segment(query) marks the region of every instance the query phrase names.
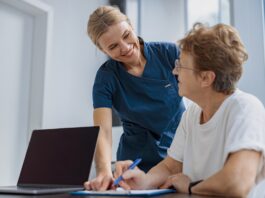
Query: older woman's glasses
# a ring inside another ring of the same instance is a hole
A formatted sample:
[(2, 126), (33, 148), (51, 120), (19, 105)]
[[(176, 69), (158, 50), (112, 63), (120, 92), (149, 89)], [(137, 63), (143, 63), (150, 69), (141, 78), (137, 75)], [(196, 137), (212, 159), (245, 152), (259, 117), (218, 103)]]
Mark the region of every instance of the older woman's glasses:
[(175, 62), (175, 68), (178, 73), (180, 70), (181, 69), (185, 69), (194, 71), (198, 71), (198, 70), (184, 66), (181, 65), (179, 59), (176, 59)]

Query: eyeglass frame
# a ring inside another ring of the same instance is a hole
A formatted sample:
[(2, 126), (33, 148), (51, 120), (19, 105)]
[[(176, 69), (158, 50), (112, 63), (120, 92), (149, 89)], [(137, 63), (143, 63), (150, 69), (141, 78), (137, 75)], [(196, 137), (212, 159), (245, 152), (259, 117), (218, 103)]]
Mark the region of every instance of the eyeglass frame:
[(198, 71), (200, 70), (191, 68), (184, 66), (183, 67), (180, 63), (180, 59), (176, 59), (174, 65), (174, 70), (175, 68), (178, 73), (180, 70), (181, 69), (185, 69), (190, 70), (196, 72), (200, 72)]

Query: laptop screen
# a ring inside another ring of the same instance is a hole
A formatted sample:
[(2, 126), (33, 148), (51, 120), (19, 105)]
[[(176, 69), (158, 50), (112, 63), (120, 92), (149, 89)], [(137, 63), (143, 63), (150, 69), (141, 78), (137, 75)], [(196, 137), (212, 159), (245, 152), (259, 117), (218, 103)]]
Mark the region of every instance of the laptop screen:
[(33, 131), (18, 181), (18, 185), (25, 185), (29, 184), (34, 185), (40, 184), (45, 185), (82, 185), (88, 179), (90, 170), (92, 163), (99, 130), (99, 127), (79, 127), (77, 128), (47, 129), (37, 130)]

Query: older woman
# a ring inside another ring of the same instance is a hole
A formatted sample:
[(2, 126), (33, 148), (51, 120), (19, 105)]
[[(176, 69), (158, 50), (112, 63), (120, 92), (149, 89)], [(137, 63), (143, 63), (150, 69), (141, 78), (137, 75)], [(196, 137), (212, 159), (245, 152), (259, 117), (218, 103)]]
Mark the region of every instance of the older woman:
[(119, 9), (109, 6), (103, 6), (96, 9), (90, 16), (88, 23), (88, 34), (95, 45), (104, 53), (110, 57), (99, 69), (96, 76), (93, 89), (94, 124), (100, 126), (100, 130), (95, 157), (97, 173), (97, 177), (85, 183), (85, 189), (101, 190), (105, 190), (112, 184), (113, 178), (111, 169), (112, 139), (112, 107), (117, 111), (123, 125), (124, 132), (121, 137), (117, 154), (117, 160), (142, 158), (141, 169), (147, 171), (166, 157), (167, 149), (170, 145), (172, 141), (182, 114), (185, 109), (181, 98), (178, 94), (178, 88), (176, 78), (171, 72), (174, 67), (174, 60), (179, 57), (179, 50), (174, 43), (156, 42), (145, 42), (136, 35), (127, 16), (121, 13)]
[[(173, 73), (178, 76), (179, 84), (179, 95), (187, 97), (194, 102), (183, 115), (172, 144), (168, 151), (168, 157), (153, 168), (146, 174), (138, 169), (125, 171), (123, 175), (124, 180), (120, 182), (121, 186), (127, 189), (137, 189), (164, 188), (173, 187), (179, 192), (192, 194), (230, 196), (246, 196), (254, 185), (264, 178), (265, 128), (265, 110), (261, 102), (255, 97), (236, 88), (236, 84), (242, 75), (242, 66), (248, 56), (237, 32), (233, 27), (227, 25), (219, 24), (209, 28), (197, 23), (186, 37), (179, 41), (181, 52), (180, 59), (176, 61)], [(130, 165), (131, 161), (124, 161), (117, 164), (116, 176), (120, 175)]]

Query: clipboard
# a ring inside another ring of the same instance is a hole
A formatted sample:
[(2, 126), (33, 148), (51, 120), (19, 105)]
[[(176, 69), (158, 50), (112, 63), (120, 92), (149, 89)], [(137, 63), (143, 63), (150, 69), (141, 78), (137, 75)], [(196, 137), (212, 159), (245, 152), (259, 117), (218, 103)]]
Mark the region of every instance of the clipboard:
[(173, 193), (177, 191), (173, 189), (160, 189), (142, 190), (125, 190), (121, 188), (119, 188), (116, 190), (98, 191), (86, 191), (88, 190), (78, 191), (72, 192), (71, 195), (76, 195), (80, 196), (84, 195), (84, 196), (88, 195), (103, 196), (154, 196), (164, 194)]

